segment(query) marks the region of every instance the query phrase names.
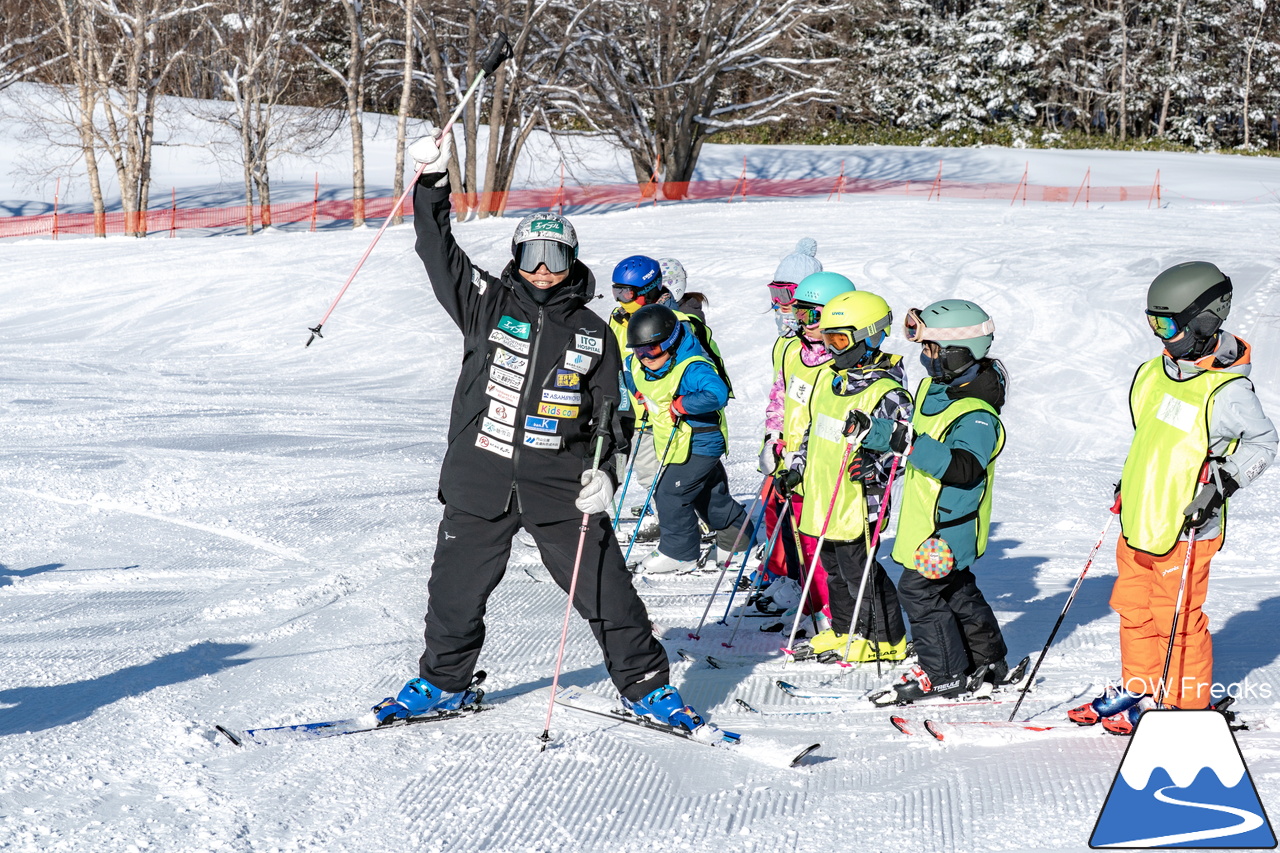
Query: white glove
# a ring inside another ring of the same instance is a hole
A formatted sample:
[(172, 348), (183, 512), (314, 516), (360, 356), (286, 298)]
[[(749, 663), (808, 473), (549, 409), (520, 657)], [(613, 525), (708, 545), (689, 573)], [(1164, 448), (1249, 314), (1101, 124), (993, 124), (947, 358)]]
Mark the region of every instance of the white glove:
[(428, 127), (429, 135), (422, 137), (410, 145), (406, 151), (409, 155), (422, 170), (424, 176), (439, 175), (440, 179), (435, 182), (434, 187), (446, 184), (448, 167), (452, 154), (452, 133), (446, 134), (442, 142), (438, 147), (435, 138), (438, 133), (433, 127)]
[(613, 485), (609, 476), (598, 469), (590, 469), (583, 472), (580, 478), (582, 487), (575, 501), (575, 507), (580, 511), (587, 514), (605, 513), (612, 508)]

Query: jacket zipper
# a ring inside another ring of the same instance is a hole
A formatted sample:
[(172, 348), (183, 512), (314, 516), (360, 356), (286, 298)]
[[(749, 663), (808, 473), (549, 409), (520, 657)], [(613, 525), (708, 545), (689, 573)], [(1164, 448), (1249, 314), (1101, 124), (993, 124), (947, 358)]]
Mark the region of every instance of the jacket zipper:
[[(540, 336), (544, 310), (540, 305), (534, 329), (534, 340), (532, 350), (529, 357), (529, 364), (526, 373), (526, 383), (521, 393), (521, 404), (517, 411), (517, 421), (519, 421), (520, 415), (525, 408), (528, 394), (535, 383), (531, 382), (534, 377), (534, 370), (541, 341)], [(513, 455), (512, 459), (513, 469), (512, 494), (515, 501), (517, 512), (523, 514), (520, 497), (518, 490), (518, 466), (522, 436), (519, 440), (513, 441)], [(514, 426), (523, 434), (523, 427), (520, 422)]]

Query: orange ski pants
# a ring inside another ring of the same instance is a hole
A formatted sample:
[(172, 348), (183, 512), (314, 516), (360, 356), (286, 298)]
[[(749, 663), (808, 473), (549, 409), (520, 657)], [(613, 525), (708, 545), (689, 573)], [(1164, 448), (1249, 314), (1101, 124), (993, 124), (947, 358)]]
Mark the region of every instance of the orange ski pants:
[[(1188, 542), (1181, 540), (1171, 553), (1158, 557), (1134, 550), (1119, 536), (1116, 554), (1119, 575), (1111, 594), (1110, 605), (1120, 616), (1120, 648), (1124, 689), (1154, 695), (1161, 693), (1160, 687)], [(1211, 697), (1213, 659), (1209, 620), (1201, 609), (1206, 599), (1210, 562), (1223, 543), (1219, 538), (1194, 542), (1169, 670), (1169, 680), (1164, 693), (1163, 704), (1185, 709), (1205, 709), (1213, 701)]]

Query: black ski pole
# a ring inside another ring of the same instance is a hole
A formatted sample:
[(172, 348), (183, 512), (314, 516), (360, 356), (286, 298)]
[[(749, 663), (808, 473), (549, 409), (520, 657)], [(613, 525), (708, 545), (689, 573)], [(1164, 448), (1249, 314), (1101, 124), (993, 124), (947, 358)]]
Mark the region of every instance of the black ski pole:
[[(492, 75), (502, 63), (512, 56), (511, 46), (505, 33), (499, 31), (490, 45), (482, 62), (482, 67), (436, 139), (438, 145), (450, 134), (453, 126), (485, 77)], [(412, 193), (425, 168), (424, 163), (417, 170), (402, 195), (397, 201), (324, 315), (316, 326), (309, 328), (311, 334), (304, 346), (308, 348), (316, 338), (323, 338), (322, 329), (385, 231)]]
[(1107, 522), (1097, 541), (1090, 552), (1086, 562), (1070, 593), (1056, 622), (1022, 689), (1009, 718), (1010, 722), (1014, 721), (1026, 694), (1034, 682), (1036, 674), (1068, 612), (1097, 553), (1103, 543), (1116, 516), (1110, 513)]

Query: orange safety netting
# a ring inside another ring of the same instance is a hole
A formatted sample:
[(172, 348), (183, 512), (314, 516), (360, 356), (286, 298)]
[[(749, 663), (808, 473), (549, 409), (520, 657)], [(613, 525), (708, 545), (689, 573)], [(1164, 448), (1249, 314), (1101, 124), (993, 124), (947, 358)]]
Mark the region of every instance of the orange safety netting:
[[(747, 178), (636, 184), (631, 183), (514, 190), (504, 193), (452, 194), (456, 212), (485, 208), (495, 214), (552, 209), (616, 208), (646, 204), (699, 201), (794, 198), (875, 194), (922, 200), (957, 199), (1007, 200), (1011, 202), (1085, 203), (1138, 201), (1159, 204), (1161, 190), (1159, 182), (1140, 186), (1089, 186), (1088, 175), (1079, 187), (1030, 185), (1023, 180), (1016, 184), (1000, 182), (977, 183), (948, 180), (919, 181), (846, 178), (842, 172), (839, 176), (790, 179)], [(154, 208), (144, 214), (108, 213), (69, 213), (0, 217), (0, 238), (38, 236), (124, 234), (144, 230), (152, 235), (195, 229), (227, 231), (245, 228), (248, 220), (255, 226), (310, 223), (312, 226), (353, 220), (354, 200), (315, 200), (270, 205), (187, 208), (174, 206)], [(362, 201), (366, 218), (379, 220), (390, 214), (395, 198), (369, 198)]]

